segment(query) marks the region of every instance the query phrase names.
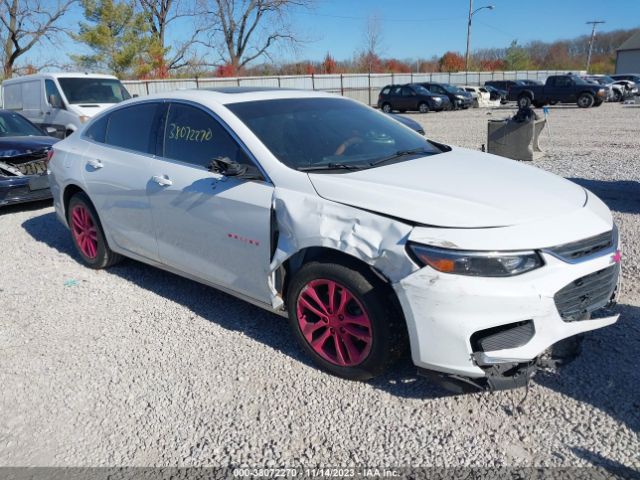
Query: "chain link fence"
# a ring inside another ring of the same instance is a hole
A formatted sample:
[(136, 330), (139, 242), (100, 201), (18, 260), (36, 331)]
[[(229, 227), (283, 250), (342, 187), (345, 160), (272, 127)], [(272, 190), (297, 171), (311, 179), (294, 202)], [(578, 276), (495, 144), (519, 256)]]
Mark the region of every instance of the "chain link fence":
[(418, 82), (437, 82), (458, 85), (483, 85), (486, 80), (514, 80), (529, 79), (544, 82), (548, 76), (570, 73), (585, 75), (585, 71), (546, 70), (544, 71), (511, 71), (477, 72), (396, 73), (382, 74), (336, 74), (265, 76), (255, 77), (214, 77), (185, 79), (142, 80), (122, 81), (131, 94), (142, 96), (155, 93), (184, 89), (213, 88), (241, 86), (248, 87), (271, 87), (313, 90), (335, 93), (372, 105), (376, 104), (379, 91), (388, 84), (402, 84)]

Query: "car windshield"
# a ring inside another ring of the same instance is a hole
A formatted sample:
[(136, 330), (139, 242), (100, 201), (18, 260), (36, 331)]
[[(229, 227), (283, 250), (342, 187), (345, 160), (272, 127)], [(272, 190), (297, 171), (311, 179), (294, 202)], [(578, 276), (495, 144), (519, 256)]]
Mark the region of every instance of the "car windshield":
[(428, 89), (421, 85), (412, 85), (412, 87), (415, 91), (416, 93), (424, 95), (431, 95), (431, 93)]
[(297, 98), (255, 101), (228, 104), (227, 108), (245, 123), (248, 127), (280, 161), (291, 168), (302, 170), (324, 170), (330, 173), (338, 171), (373, 167), (376, 162), (384, 163), (404, 160), (442, 152), (418, 133), (413, 132), (393, 119), (376, 111), (369, 107), (350, 100), (335, 98)]
[(575, 83), (575, 84), (586, 85), (592, 84), (592, 83), (580, 77), (575, 76), (571, 77), (574, 79)]
[(74, 104), (92, 104), (117, 103), (130, 98), (129, 94), (119, 80), (115, 79), (94, 78), (88, 77), (82, 77), (80, 78), (58, 78), (58, 81), (69, 103)]
[(452, 93), (459, 93), (460, 91), (461, 90), (457, 87), (450, 85), (446, 84), (442, 84), (442, 86), (447, 92)]
[(601, 76), (603, 77), (598, 77), (601, 83), (605, 83), (606, 84), (615, 82), (616, 81), (612, 78), (608, 76)]
[(0, 115), (0, 137), (27, 136), (45, 136), (45, 134), (34, 125), (17, 113), (1, 112)]

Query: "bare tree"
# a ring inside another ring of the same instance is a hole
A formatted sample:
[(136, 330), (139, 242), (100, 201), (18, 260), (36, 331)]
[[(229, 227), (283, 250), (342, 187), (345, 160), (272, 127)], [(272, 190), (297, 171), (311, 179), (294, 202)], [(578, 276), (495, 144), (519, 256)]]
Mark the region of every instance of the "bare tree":
[(380, 17), (375, 13), (368, 16), (365, 24), (363, 33), (364, 49), (360, 55), (360, 59), (359, 63), (364, 66), (369, 73), (371, 73), (376, 70), (377, 65), (380, 63), (380, 59), (379, 55), (383, 39), (382, 30), (382, 23)]
[(0, 0), (0, 36), (3, 46), (3, 72), (4, 78), (10, 78), (14, 73), (16, 60), (42, 41), (53, 41), (58, 34), (65, 30), (60, 24), (61, 18), (67, 13), (76, 0)]
[(222, 60), (236, 71), (261, 56), (269, 57), (269, 52), (276, 44), (286, 42), (290, 44), (300, 41), (291, 28), (287, 20), (287, 14), (294, 8), (307, 6), (311, 4), (313, 0), (203, 0), (207, 6), (207, 14), (210, 25), (210, 37), (206, 45), (210, 47), (216, 47)]
[(169, 71), (189, 66), (193, 63), (194, 58), (191, 51), (193, 46), (197, 43), (197, 39), (202, 29), (196, 26), (191, 31), (191, 35), (172, 46), (167, 46), (166, 41), (167, 30), (171, 27), (172, 23), (185, 18), (195, 20), (197, 14), (196, 3), (192, 0), (137, 0), (142, 11), (149, 24), (151, 33), (157, 44), (162, 51), (163, 61)]

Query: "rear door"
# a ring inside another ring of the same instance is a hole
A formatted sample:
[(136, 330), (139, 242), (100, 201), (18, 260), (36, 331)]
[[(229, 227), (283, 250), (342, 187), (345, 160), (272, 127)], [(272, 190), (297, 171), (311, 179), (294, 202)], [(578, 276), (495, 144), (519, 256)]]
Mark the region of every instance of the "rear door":
[(163, 103), (159, 102), (143, 102), (135, 105), (119, 109), (100, 119), (87, 129), (83, 136), (92, 143), (83, 156), (85, 164), (83, 168), (86, 187), (90, 198), (95, 205), (109, 240), (121, 249), (136, 255), (157, 261), (158, 255), (155, 233), (147, 192), (150, 185), (152, 158), (156, 148), (158, 127)]
[(402, 87), (402, 108), (406, 110), (418, 110), (417, 103), (418, 98), (415, 92), (411, 88), (407, 87)]
[(160, 257), (163, 263), (216, 285), (241, 293), (260, 301), (270, 303), (271, 296), (268, 281), (271, 252), (271, 213), (273, 185), (265, 181), (240, 179), (210, 172), (207, 167), (214, 158), (225, 157), (240, 163), (255, 165), (244, 149), (224, 125), (211, 113), (194, 104), (171, 102), (163, 128), (164, 138), (159, 150), (160, 155), (152, 161), (148, 197), (152, 208)]

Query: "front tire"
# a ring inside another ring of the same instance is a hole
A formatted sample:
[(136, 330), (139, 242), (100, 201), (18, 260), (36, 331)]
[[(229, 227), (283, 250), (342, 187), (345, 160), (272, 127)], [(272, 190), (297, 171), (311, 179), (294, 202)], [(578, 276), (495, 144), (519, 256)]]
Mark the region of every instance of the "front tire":
[(577, 106), (581, 108), (589, 108), (593, 106), (595, 102), (595, 99), (593, 95), (589, 93), (582, 93), (579, 97), (577, 101)]
[(323, 369), (335, 375), (352, 380), (367, 380), (381, 374), (403, 350), (404, 326), (391, 304), (380, 280), (359, 270), (335, 263), (312, 262), (303, 266), (295, 275), (288, 289), (287, 301), (290, 324), (296, 338), (307, 354)]
[(425, 102), (421, 102), (418, 106), (418, 111), (421, 113), (428, 113), (429, 111), (429, 107), (427, 103)]
[(518, 99), (517, 103), (519, 108), (528, 108), (530, 107), (532, 103), (532, 99), (527, 95), (521, 95)]
[(86, 194), (82, 193), (77, 193), (71, 197), (67, 210), (67, 219), (69, 227), (71, 231), (73, 242), (84, 264), (89, 267), (95, 269), (103, 269), (115, 264), (122, 260), (121, 256), (110, 249), (108, 245), (96, 211)]

